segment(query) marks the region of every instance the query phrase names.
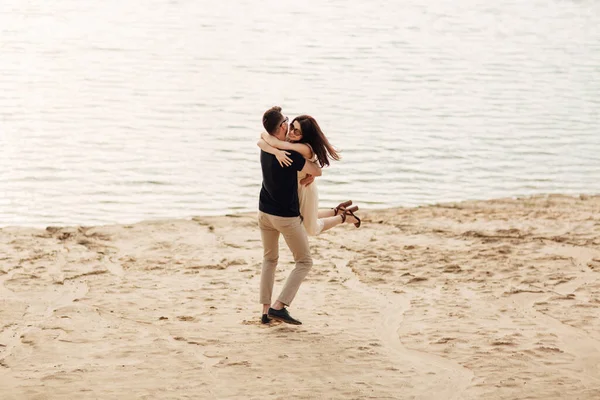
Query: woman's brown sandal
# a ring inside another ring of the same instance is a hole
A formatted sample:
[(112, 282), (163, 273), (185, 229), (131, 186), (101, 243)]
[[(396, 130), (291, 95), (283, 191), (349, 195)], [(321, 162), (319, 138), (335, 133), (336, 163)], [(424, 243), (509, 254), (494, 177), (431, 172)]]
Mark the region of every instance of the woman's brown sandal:
[[(353, 212), (358, 210), (358, 206), (354, 206), (347, 209), (346, 209), (344, 213), (347, 215), (351, 215), (353, 217), (358, 221), (355, 223), (354, 224), (356, 228), (359, 228), (361, 224), (361, 220)], [(345, 222), (345, 218), (343, 218), (344, 223)]]
[(334, 212), (334, 216), (336, 216), (341, 212), (343, 213), (346, 209), (348, 206), (352, 205), (352, 200), (348, 200), (340, 204), (334, 208), (333, 207)]

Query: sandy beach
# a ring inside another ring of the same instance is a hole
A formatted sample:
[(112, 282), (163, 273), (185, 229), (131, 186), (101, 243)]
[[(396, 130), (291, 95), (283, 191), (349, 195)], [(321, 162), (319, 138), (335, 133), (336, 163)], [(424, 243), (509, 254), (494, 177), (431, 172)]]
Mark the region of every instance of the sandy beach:
[[(259, 324), (258, 290), (262, 251), (255, 214), (145, 222), (135, 224), (92, 227), (0, 228), (0, 399), (16, 399), (545, 399), (599, 399), (600, 391), (600, 196), (571, 196), (552, 195), (361, 212), (364, 224), (359, 230), (347, 224), (311, 239), (315, 264), (290, 310), (304, 325)], [(293, 266), (291, 254), (282, 242), (276, 294)]]

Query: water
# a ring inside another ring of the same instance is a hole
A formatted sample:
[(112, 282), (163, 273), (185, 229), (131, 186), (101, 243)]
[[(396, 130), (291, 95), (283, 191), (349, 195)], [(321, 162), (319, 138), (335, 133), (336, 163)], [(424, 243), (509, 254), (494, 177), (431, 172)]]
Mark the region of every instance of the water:
[(599, 193), (600, 185), (600, 3), (593, 1), (534, 1), (440, 0), (291, 2), (272, 1), (110, 0), (88, 3), (75, 0), (3, 0), (0, 9), (0, 226), (126, 223), (146, 219), (221, 214), (256, 210), (261, 177), (256, 141), (261, 130), (261, 114), (272, 105), (281, 105), (287, 115), (313, 114), (334, 145), (342, 150), (343, 160), (332, 165), (319, 180), (322, 205), (329, 206), (349, 197), (366, 209), (542, 193)]

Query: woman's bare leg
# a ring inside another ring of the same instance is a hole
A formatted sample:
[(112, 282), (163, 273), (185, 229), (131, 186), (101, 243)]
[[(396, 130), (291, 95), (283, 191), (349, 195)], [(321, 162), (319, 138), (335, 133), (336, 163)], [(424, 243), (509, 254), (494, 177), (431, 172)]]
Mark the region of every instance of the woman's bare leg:
[(336, 216), (333, 209), (320, 209), (322, 210), (318, 210), (318, 217), (319, 219), (324, 218)]
[[(325, 218), (318, 218), (324, 222), (324, 226), (321, 232), (323, 232), (334, 227), (343, 223), (343, 220), (341, 215)], [(351, 215), (346, 215), (346, 218), (345, 223), (349, 223), (353, 224), (357, 222), (359, 222)]]
[[(315, 236), (336, 226), (344, 223), (344, 219), (342, 215), (345, 212), (341, 210), (338, 211), (338, 215), (335, 215), (335, 209), (319, 209), (318, 212), (318, 217), (319, 223), (317, 226), (321, 223), (323, 224), (323, 228), (319, 231), (309, 232), (309, 235)], [(346, 214), (345, 222), (353, 224), (358, 222), (352, 215)], [(315, 228), (314, 224), (311, 224), (310, 227)], [(310, 226), (304, 225), (308, 228)], [(357, 209), (359, 207), (354, 207)]]
[(324, 224), (323, 228), (321, 232), (323, 232), (336, 226), (342, 224), (343, 220), (341, 215), (337, 215), (339, 216), (332, 216), (325, 218), (318, 218), (324, 222)]

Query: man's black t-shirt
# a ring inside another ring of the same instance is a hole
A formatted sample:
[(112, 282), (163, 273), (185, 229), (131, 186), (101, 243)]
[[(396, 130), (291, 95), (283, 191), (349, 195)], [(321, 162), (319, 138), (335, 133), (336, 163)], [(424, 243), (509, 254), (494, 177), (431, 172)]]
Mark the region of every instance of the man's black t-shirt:
[(259, 201), (259, 210), (268, 214), (283, 217), (296, 217), (300, 215), (299, 206), (297, 173), (303, 169), (306, 161), (299, 153), (293, 151), (289, 151), (292, 162), (291, 166), (287, 167), (281, 167), (275, 156), (261, 150), (260, 158), (261, 162), (263, 181)]

